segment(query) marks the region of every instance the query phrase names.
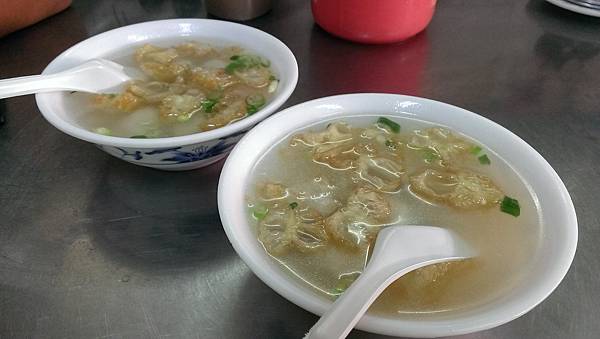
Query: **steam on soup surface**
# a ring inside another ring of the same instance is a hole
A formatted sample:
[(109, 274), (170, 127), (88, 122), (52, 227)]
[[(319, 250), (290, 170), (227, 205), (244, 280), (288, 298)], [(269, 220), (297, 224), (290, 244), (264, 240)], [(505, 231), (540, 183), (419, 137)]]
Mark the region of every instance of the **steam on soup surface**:
[(410, 273), (393, 283), (376, 301), (370, 311), (391, 314), (405, 314), (441, 313), (476, 306), (496, 297), (514, 286), (534, 255), (541, 227), (536, 205), (526, 186), (508, 164), (478, 143), (453, 131), (413, 119), (384, 117), (378, 118), (362, 116), (316, 125), (295, 133), (271, 148), (253, 169), (254, 186), (249, 188), (248, 203), (252, 222), (256, 228), (257, 237), (269, 254), (280, 263), (283, 269), (306, 283), (323, 295), (333, 298), (342, 293), (362, 272), (377, 235), (382, 228), (394, 223), (439, 226), (453, 230), (479, 251), (479, 256), (469, 260), (431, 265)]
[(163, 47), (147, 44), (136, 49), (134, 53), (115, 61), (139, 70), (140, 78), (129, 83), (121, 94), (94, 95), (82, 93), (72, 93), (68, 99), (73, 108), (72, 112), (78, 112), (77, 119), (82, 126), (97, 133), (122, 137), (151, 138), (186, 135), (218, 128), (252, 115), (262, 108), (276, 89), (278, 81), (270, 68), (269, 60), (249, 53), (236, 46), (219, 48), (200, 42), (186, 42), (170, 47)]

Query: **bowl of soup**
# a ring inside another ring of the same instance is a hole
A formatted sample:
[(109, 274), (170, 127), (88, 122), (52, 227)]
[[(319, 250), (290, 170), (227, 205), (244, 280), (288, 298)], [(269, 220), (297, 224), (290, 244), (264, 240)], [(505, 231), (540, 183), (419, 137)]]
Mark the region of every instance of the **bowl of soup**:
[(43, 75), (62, 71), (94, 58), (104, 58), (123, 64), (133, 79), (112, 93), (96, 94), (76, 92), (41, 93), (36, 95), (37, 104), (44, 117), (53, 125), (65, 133), (94, 144), (109, 154), (134, 164), (167, 170), (184, 170), (206, 166), (224, 157), (245, 132), (274, 112), (289, 98), (297, 83), (298, 69), (294, 55), (280, 40), (260, 30), (240, 24), (208, 19), (176, 19), (148, 22), (122, 27), (99, 34), (81, 42), (62, 53), (47, 66)]
[(427, 266), (403, 276), (384, 291), (357, 325), (359, 329), (386, 335), (416, 337), (434, 337), (463, 334), (486, 329), (511, 321), (533, 308), (551, 293), (567, 273), (575, 253), (577, 241), (577, 221), (571, 198), (559, 176), (539, 153), (517, 136), (501, 126), (479, 115), (448, 104), (416, 97), (388, 94), (349, 94), (313, 100), (286, 109), (259, 124), (238, 143), (225, 163), (219, 182), (218, 201), (222, 224), (235, 250), (258, 277), (282, 296), (312, 313), (323, 314), (363, 271), (379, 230), (393, 224), (438, 226), (451, 229), (478, 251), (478, 256), (468, 260)]

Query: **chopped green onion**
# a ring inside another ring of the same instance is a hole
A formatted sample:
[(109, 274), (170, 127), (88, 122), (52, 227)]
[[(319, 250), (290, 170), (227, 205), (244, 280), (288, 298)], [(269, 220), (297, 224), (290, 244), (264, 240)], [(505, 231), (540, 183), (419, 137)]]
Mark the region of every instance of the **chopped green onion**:
[(133, 135), (135, 136), (131, 136), (130, 138), (139, 139), (145, 139), (148, 137), (145, 135)]
[(298, 204), (297, 202), (293, 202), (289, 204), (289, 205), (291, 209), (295, 209), (298, 205)]
[(257, 108), (253, 106), (247, 105), (247, 114), (250, 115), (251, 115), (257, 112), (258, 110)]
[(109, 129), (104, 127), (100, 127), (98, 128), (97, 128), (93, 131), (96, 133), (108, 136), (112, 135), (112, 131)]
[(278, 80), (274, 75), (270, 75), (269, 80), (271, 81)]
[(234, 74), (232, 73), (236, 71), (235, 70), (242, 67), (241, 64), (240, 64), (236, 62), (232, 62), (228, 64), (230, 65), (225, 66), (225, 73), (230, 74)]
[(251, 115), (257, 112), (261, 107), (265, 105), (266, 101), (265, 97), (263, 95), (259, 94), (254, 94), (246, 97), (247, 111), (247, 115)]
[(483, 150), (482, 149), (480, 146), (473, 146), (469, 151), (471, 154), (476, 155)]
[(478, 159), (480, 163), (480, 164), (485, 165), (490, 165), (491, 163), (491, 161), (490, 160), (486, 154), (479, 156)]
[(385, 141), (385, 145), (389, 148), (394, 151), (397, 150), (398, 146), (397, 142), (396, 142), (392, 140), (388, 139)]
[(279, 81), (277, 80), (271, 80), (269, 84), (268, 89), (267, 88), (268, 93), (272, 93), (275, 92), (279, 84)]
[(178, 115), (176, 119), (177, 119), (178, 122), (185, 122), (189, 120), (192, 116), (193, 112), (191, 113), (184, 114), (182, 115)]
[(214, 99), (205, 99), (201, 101), (201, 106), (203, 111), (209, 113), (211, 113), (213, 109), (213, 108), (218, 102), (218, 100)]
[(270, 61), (264, 58), (258, 56), (252, 55), (235, 55), (229, 58), (231, 62), (224, 68), (227, 74), (232, 74), (236, 71), (250, 68), (255, 67), (270, 67)]
[(436, 160), (437, 160), (441, 157), (433, 150), (428, 148), (422, 150), (422, 155), (424, 159), (425, 160), (429, 162)]
[(344, 288), (336, 287), (337, 288), (333, 288), (330, 293), (331, 294), (338, 296), (342, 294), (345, 290)]
[(386, 127), (387, 127), (394, 133), (399, 133), (401, 128), (401, 126), (397, 123), (389, 119), (384, 117), (380, 117), (377, 121), (378, 124), (383, 125)]
[(254, 94), (246, 97), (246, 100), (245, 100), (248, 105), (261, 106), (263, 106), (264, 105), (266, 101), (264, 96), (260, 94)]
[(262, 207), (258, 206), (253, 209), (252, 214), (255, 219), (260, 220), (264, 219), (267, 215), (269, 211), (269, 209), (265, 207)]
[(338, 280), (335, 287), (331, 290), (331, 294), (338, 295), (342, 294), (358, 277), (361, 274), (357, 272), (352, 272), (354, 273), (349, 273), (343, 274), (338, 277)]
[(520, 215), (520, 208), (518, 200), (505, 196), (502, 201), (500, 207), (501, 211), (517, 217)]

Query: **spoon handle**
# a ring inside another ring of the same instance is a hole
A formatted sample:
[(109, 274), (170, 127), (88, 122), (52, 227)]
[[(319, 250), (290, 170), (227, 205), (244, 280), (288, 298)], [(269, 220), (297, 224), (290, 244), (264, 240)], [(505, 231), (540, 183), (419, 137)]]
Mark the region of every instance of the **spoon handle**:
[(379, 232), (376, 243), (369, 262), (361, 275), (336, 301), (330, 308), (310, 330), (304, 339), (336, 339), (345, 338), (378, 296), (395, 280), (409, 272), (428, 265), (444, 262), (467, 259), (474, 256), (476, 252), (452, 232), (438, 227), (413, 225), (409, 226), (391, 226)]
[(334, 339), (345, 338), (379, 295), (393, 282), (405, 274), (415, 269), (415, 265), (423, 262), (423, 258), (416, 258), (418, 259), (408, 260), (403, 264), (404, 269), (399, 265), (395, 265), (384, 267), (378, 267), (371, 269), (367, 266), (364, 272), (359, 277), (335, 302), (332, 306), (311, 329), (304, 339)]
[(131, 79), (123, 66), (111, 61), (103, 59), (93, 59), (77, 66), (57, 73), (44, 75), (36, 75), (7, 79), (0, 80), (0, 99), (10, 97), (43, 92), (71, 90), (95, 93), (112, 92), (119, 91), (118, 87), (124, 84)]
[(35, 75), (13, 78), (0, 80), (0, 99), (11, 97), (43, 92), (71, 89), (70, 87), (66, 86), (65, 75), (69, 74), (57, 73), (58, 74), (46, 75)]

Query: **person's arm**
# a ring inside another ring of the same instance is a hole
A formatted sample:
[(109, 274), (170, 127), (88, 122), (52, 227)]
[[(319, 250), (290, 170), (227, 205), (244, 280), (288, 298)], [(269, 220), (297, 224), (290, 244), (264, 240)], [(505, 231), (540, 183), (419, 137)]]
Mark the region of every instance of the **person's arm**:
[(71, 0), (0, 0), (0, 37), (22, 28), (38, 22), (67, 8), (71, 4)]

